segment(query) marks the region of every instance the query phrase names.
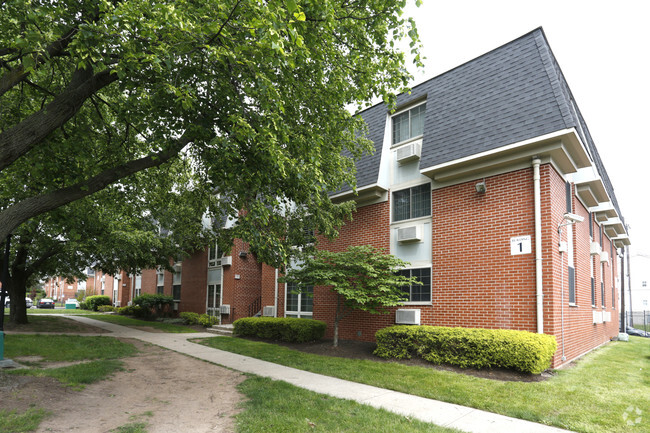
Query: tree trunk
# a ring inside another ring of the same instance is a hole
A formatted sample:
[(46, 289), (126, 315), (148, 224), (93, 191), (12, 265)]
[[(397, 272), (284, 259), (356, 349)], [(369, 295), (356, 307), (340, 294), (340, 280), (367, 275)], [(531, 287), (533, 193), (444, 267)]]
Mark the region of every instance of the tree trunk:
[(26, 303), (25, 299), (26, 295), (26, 284), (27, 278), (22, 278), (19, 271), (18, 275), (12, 274), (7, 281), (8, 285), (8, 290), (10, 298), (10, 314), (9, 319), (12, 324), (27, 324), (28, 322), (26, 310)]
[(334, 332), (333, 343), (333, 347), (338, 347), (339, 333), (339, 320), (337, 319), (335, 319), (334, 326)]

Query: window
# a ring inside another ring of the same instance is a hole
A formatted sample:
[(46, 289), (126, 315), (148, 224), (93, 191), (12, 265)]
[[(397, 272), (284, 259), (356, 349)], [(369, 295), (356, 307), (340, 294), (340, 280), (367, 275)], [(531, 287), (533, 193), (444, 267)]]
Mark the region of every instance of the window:
[(604, 269), (604, 265), (601, 261), (601, 307), (605, 309), (605, 288), (604, 279), (605, 273)]
[[(569, 303), (575, 305), (576, 303), (576, 280), (574, 260), (573, 237), (573, 226), (571, 225), (566, 226), (567, 240), (567, 249), (568, 271), (568, 281)], [(571, 183), (567, 182), (565, 183), (566, 203), (566, 213), (572, 213), (572, 188)]]
[(164, 294), (164, 271), (159, 269), (157, 272), (157, 294)]
[(393, 222), (431, 215), (431, 185), (428, 183), (422, 185), (398, 191), (393, 192)]
[(136, 274), (135, 278), (134, 297), (137, 297), (141, 295), (142, 277), (142, 275), (140, 274)]
[(406, 269), (399, 271), (399, 274), (408, 278), (412, 277), (416, 277), (417, 281), (421, 282), (421, 285), (415, 284), (402, 287), (402, 289), (408, 297), (405, 301), (408, 302), (431, 302), (431, 268), (419, 268), (417, 269)]
[(176, 268), (172, 280), (172, 295), (174, 301), (180, 301), (181, 297), (181, 278), (182, 272), (180, 266), (176, 265)]
[(590, 265), (591, 285), (591, 303), (592, 307), (595, 307), (596, 300), (595, 299), (595, 285), (594, 264), (594, 260), (595, 260), (592, 256), (590, 259)]
[(396, 144), (421, 135), (423, 134), (424, 116), (426, 109), (426, 104), (422, 104), (392, 117), (392, 144)]
[(208, 251), (208, 266), (211, 267), (221, 266), (221, 261), (222, 255), (221, 251), (219, 251), (218, 247), (215, 243), (215, 245), (211, 246)]
[(642, 287), (647, 287), (647, 281), (642, 281)]
[(285, 317), (302, 318), (312, 318), (313, 314), (313, 286), (308, 285), (300, 287), (294, 283), (288, 283), (286, 286), (286, 308)]

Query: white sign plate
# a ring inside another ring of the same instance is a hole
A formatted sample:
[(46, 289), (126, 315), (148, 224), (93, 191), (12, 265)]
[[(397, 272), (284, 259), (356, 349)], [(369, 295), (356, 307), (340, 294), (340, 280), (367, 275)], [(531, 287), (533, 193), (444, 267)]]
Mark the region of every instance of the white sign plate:
[(511, 254), (512, 255), (530, 254), (532, 251), (531, 244), (532, 246), (531, 236), (527, 235), (528, 236), (521, 236), (510, 238)]

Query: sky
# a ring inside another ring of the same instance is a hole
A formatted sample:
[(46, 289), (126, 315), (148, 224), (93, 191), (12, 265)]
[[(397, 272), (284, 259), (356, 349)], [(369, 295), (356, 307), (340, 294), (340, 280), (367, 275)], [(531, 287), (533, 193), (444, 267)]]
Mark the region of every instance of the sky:
[(541, 26), (589, 129), (611, 181), (632, 242), (630, 253), (648, 255), (647, 264), (650, 265), (650, 180), (644, 180), (645, 174), (650, 175), (650, 148), (645, 130), (650, 121), (650, 12), (650, 2), (637, 0), (602, 1), (598, 0), (549, 0), (532, 2), (524, 0), (424, 0), (419, 9), (410, 3), (405, 14), (415, 18), (423, 47), (425, 69), (410, 68), (417, 84), (488, 52)]

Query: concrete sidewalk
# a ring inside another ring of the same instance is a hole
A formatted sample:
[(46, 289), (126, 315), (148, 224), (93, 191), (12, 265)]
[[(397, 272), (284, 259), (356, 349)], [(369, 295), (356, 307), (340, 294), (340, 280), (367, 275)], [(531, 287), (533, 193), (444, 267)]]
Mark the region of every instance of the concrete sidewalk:
[(111, 331), (107, 336), (134, 338), (239, 371), (286, 382), (298, 387), (339, 398), (351, 400), (377, 408), (381, 408), (394, 413), (442, 426), (449, 427), (473, 433), (556, 433), (569, 431), (462, 406), (424, 398), (308, 372), (220, 350), (189, 342), (187, 339), (213, 337), (212, 333), (173, 334), (165, 333), (151, 333), (88, 318), (70, 315), (65, 317)]

